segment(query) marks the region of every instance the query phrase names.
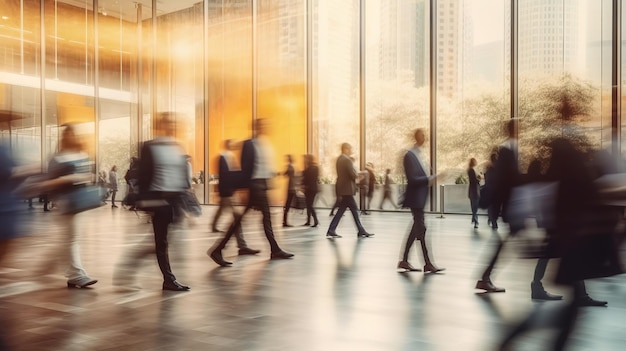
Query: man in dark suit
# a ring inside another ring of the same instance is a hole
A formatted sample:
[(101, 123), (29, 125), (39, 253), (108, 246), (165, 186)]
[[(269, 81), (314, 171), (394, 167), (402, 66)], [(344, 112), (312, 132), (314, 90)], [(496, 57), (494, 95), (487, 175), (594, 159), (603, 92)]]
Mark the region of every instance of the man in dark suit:
[(293, 254), (283, 251), (275, 240), (271, 223), (267, 191), (270, 187), (269, 181), (277, 174), (273, 168), (273, 149), (268, 139), (269, 123), (266, 119), (257, 119), (254, 124), (254, 138), (244, 141), (241, 158), (241, 171), (238, 175), (238, 187), (249, 189), (248, 203), (243, 213), (235, 216), (235, 220), (223, 238), (209, 255), (216, 263), (222, 266), (230, 266), (231, 262), (224, 260), (221, 252), (225, 247), (228, 241), (233, 234), (241, 230), (241, 220), (250, 208), (262, 211), (264, 231), (271, 248), (271, 259), (285, 259), (293, 257)]
[(188, 188), (187, 165), (183, 148), (174, 140), (175, 128), (174, 116), (169, 113), (162, 113), (155, 122), (155, 130), (156, 138), (142, 145), (138, 184), (140, 191), (140, 198), (159, 202), (161, 204), (150, 209), (153, 213), (152, 221), (154, 232), (157, 260), (164, 279), (163, 290), (184, 291), (191, 289), (178, 282), (171, 270), (168, 251), (168, 225), (173, 222), (175, 209), (182, 193)]
[(366, 231), (363, 227), (358, 216), (358, 209), (354, 197), (357, 187), (356, 185), (357, 175), (352, 159), (350, 157), (352, 154), (352, 146), (348, 143), (342, 143), (341, 148), (342, 153), (338, 158), (336, 163), (337, 179), (336, 189), (337, 195), (340, 199), (339, 208), (333, 219), (327, 232), (326, 236), (330, 238), (341, 238), (335, 231), (346, 209), (349, 208), (358, 229), (357, 237), (370, 237), (374, 235)]
[[(505, 129), (508, 137), (506, 141), (501, 144), (498, 150), (498, 157), (494, 166), (494, 182), (495, 186), (491, 195), (493, 200), (491, 202), (495, 212), (493, 217), (497, 219), (499, 212), (504, 222), (509, 222), (509, 218), (508, 207), (512, 189), (520, 183), (520, 176), (518, 164), (517, 120), (511, 119), (505, 125)], [(523, 228), (518, 228), (516, 224), (510, 223), (510, 231), (507, 237), (502, 241), (498, 236), (498, 242), (493, 256), (483, 274), (481, 279), (477, 281), (476, 288), (490, 292), (505, 292), (505, 289), (496, 287), (491, 281), (490, 276), (504, 244), (509, 237), (513, 236)]]
[[(235, 157), (232, 151), (234, 147), (234, 141), (229, 139), (224, 142), (225, 150), (220, 154), (219, 161), (219, 171), (218, 169), (219, 180), (218, 189), (220, 197), (220, 202), (219, 207), (214, 217), (212, 224), (212, 232), (218, 232), (217, 224), (220, 217), (224, 210), (231, 210), (235, 219), (237, 215), (232, 203), (232, 197), (237, 185), (235, 181), (237, 172)], [(259, 253), (261, 250), (252, 249), (248, 247), (240, 229), (235, 234), (239, 250), (239, 255), (253, 255)]]
[(430, 175), (430, 168), (426, 163), (424, 159), (422, 148), (425, 141), (425, 135), (423, 129), (417, 129), (414, 133), (415, 144), (413, 148), (406, 152), (403, 161), (406, 177), (408, 181), (403, 204), (403, 208), (410, 208), (413, 216), (413, 224), (404, 247), (404, 252), (402, 260), (398, 264), (398, 269), (403, 269), (406, 271), (419, 271), (408, 262), (408, 255), (414, 241), (419, 240), (421, 244), (422, 251), (425, 263), (424, 269), (424, 273), (435, 273), (444, 270), (444, 268), (437, 267), (432, 262), (429, 256), (425, 239), (426, 229), (424, 221), (424, 209), (430, 188), (438, 178), (442, 178), (443, 174), (439, 174), (435, 176)]

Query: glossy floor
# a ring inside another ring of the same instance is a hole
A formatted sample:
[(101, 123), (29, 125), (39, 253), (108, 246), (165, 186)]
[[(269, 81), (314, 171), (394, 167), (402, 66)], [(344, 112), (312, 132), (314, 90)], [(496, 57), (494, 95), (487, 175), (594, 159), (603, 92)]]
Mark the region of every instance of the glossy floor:
[[(514, 243), (504, 255), (494, 274), (494, 282), (508, 290), (502, 294), (484, 295), (473, 289), (477, 276), (492, 248), (494, 233), (483, 224), (476, 232), (470, 225), (470, 217), (449, 215), (444, 218), (432, 213), (426, 217), (432, 254), (437, 264), (447, 268), (444, 274), (398, 273), (396, 269), (400, 248), (411, 220), (409, 213), (375, 213), (362, 217), (363, 225), (376, 237), (357, 239), (352, 218), (347, 213), (337, 230), (344, 238), (331, 240), (324, 237), (330, 219), (327, 210), (319, 210), (322, 223), (318, 228), (296, 226), (284, 229), (280, 226), (281, 209), (273, 209), (276, 236), (281, 247), (296, 254), (292, 260), (269, 261), (269, 246), (261, 231), (259, 213), (251, 213), (244, 222), (244, 231), (250, 247), (263, 250), (258, 256), (238, 256), (234, 239), (224, 252), (225, 258), (234, 262), (232, 268), (217, 267), (205, 253), (221, 234), (209, 233), (209, 223), (215, 207), (204, 207), (204, 215), (193, 223), (185, 222), (172, 229), (170, 251), (173, 270), (181, 282), (191, 286), (191, 292), (162, 292), (160, 273), (153, 255), (130, 261), (139, 252), (152, 249), (151, 225), (133, 212), (104, 206), (78, 216), (83, 262), (88, 274), (100, 281), (88, 289), (66, 289), (63, 267), (54, 267), (55, 257), (48, 257), (60, 238), (55, 212), (43, 213), (40, 208), (30, 212), (33, 234), (18, 240), (0, 272), (0, 305), (5, 337), (15, 350), (423, 350), (492, 350), (513, 322), (536, 308), (544, 320), (563, 306), (565, 302), (531, 302), (529, 288), (535, 261), (517, 258)], [(571, 350), (623, 350), (626, 344), (626, 276), (618, 276), (588, 282), (588, 290), (593, 297), (610, 301), (607, 308), (584, 308), (575, 333), (569, 344)], [(540, 329), (520, 339), (514, 349), (527, 350), (546, 350), (554, 334)], [(545, 281), (548, 290), (555, 293), (568, 293), (549, 282), (556, 265), (552, 262)], [(300, 211), (290, 214), (291, 224), (300, 225), (306, 221)], [(416, 267), (424, 263), (414, 247), (410, 260)], [(225, 228), (229, 219), (224, 218), (219, 227)]]

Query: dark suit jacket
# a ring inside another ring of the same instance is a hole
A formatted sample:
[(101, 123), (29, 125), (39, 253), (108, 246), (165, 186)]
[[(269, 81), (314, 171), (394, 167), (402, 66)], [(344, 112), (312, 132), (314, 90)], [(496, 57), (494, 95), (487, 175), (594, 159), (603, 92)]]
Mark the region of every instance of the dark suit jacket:
[(318, 193), (318, 187), (319, 169), (317, 165), (312, 165), (308, 167), (303, 171), (303, 176), (302, 183), (304, 187), (306, 193)]
[(480, 185), (475, 171), (473, 168), (469, 168), (468, 170), (469, 186), (468, 193), (468, 197), (471, 199), (478, 199), (479, 197)]
[(241, 158), (241, 172), (239, 172), (236, 178), (236, 182), (239, 188), (249, 188), (252, 177), (254, 166), (254, 162), (256, 155), (255, 148), (252, 139), (249, 139), (244, 141), (242, 149)]
[(223, 155), (220, 155), (219, 160), (219, 168), (218, 172), (219, 178), (218, 188), (220, 197), (230, 197), (232, 196), (237, 185), (236, 180), (240, 172), (236, 171), (231, 171), (229, 168), (228, 163), (226, 159)]
[(496, 209), (502, 208), (502, 218), (506, 223), (508, 220), (508, 216), (507, 209), (512, 189), (519, 183), (520, 177), (518, 165), (514, 152), (508, 147), (501, 146), (499, 149), (498, 158), (495, 164), (494, 174), (495, 178), (495, 186), (493, 196), (493, 204)]
[(408, 208), (416, 208), (423, 209), (425, 206), (429, 191), (429, 177), (418, 161), (417, 156), (410, 150), (405, 153), (403, 162), (406, 176), (408, 182), (403, 203), (403, 207)]
[[(139, 162), (138, 181), (139, 191), (143, 198), (146, 198), (153, 181), (154, 171), (153, 147), (157, 145), (170, 142), (166, 142), (158, 140), (151, 140), (143, 143), (141, 150), (141, 157)], [(187, 168), (180, 167), (180, 177), (187, 178)], [(184, 157), (182, 154), (180, 158)], [(181, 163), (181, 165), (185, 163)]]
[(337, 178), (336, 191), (338, 196), (355, 195), (357, 189), (356, 182), (357, 174), (352, 161), (349, 157), (343, 154), (338, 157), (336, 164)]

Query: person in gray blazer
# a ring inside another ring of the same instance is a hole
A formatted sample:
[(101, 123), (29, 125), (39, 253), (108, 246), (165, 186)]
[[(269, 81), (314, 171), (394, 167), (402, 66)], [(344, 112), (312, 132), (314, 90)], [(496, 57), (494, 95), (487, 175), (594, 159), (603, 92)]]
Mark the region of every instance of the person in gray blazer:
[(326, 235), (329, 238), (341, 238), (335, 231), (346, 209), (349, 208), (358, 229), (357, 237), (370, 237), (374, 235), (366, 231), (363, 227), (359, 219), (357, 205), (354, 198), (357, 188), (356, 182), (357, 178), (357, 172), (350, 157), (352, 154), (352, 146), (348, 143), (342, 143), (341, 148), (342, 153), (338, 158), (336, 163), (337, 179), (336, 187), (337, 195), (340, 199), (339, 207), (331, 223)]
[(429, 256), (425, 239), (426, 229), (424, 221), (424, 210), (430, 187), (444, 174), (430, 175), (430, 168), (424, 160), (422, 147), (425, 141), (425, 135), (423, 129), (417, 129), (414, 133), (415, 144), (413, 148), (407, 151), (404, 157), (403, 161), (406, 177), (408, 182), (403, 203), (403, 208), (410, 208), (413, 216), (413, 225), (408, 235), (404, 250), (403, 258), (398, 264), (397, 268), (406, 271), (420, 271), (410, 264), (408, 260), (409, 253), (414, 241), (419, 240), (420, 241), (425, 263), (424, 269), (424, 273), (435, 273), (444, 270), (444, 268), (437, 267), (432, 262)]

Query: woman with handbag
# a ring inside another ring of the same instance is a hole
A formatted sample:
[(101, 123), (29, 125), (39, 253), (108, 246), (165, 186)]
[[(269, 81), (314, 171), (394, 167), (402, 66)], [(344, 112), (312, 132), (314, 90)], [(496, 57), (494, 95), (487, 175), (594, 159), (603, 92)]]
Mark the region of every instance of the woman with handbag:
[(97, 280), (89, 277), (82, 265), (80, 254), (79, 236), (77, 227), (76, 214), (87, 209), (94, 207), (86, 202), (94, 202), (86, 198), (76, 199), (77, 190), (97, 190), (93, 192), (78, 191), (82, 194), (95, 194), (94, 203), (99, 204), (99, 194), (97, 187), (88, 187), (84, 186), (93, 181), (92, 164), (88, 156), (83, 150), (82, 144), (78, 138), (72, 125), (65, 125), (60, 142), (59, 152), (54, 155), (48, 166), (48, 180), (43, 181), (40, 186), (47, 193), (51, 193), (60, 210), (57, 219), (61, 231), (59, 235), (62, 241), (49, 257), (59, 263), (67, 264), (66, 274), (68, 287), (78, 287), (82, 288), (95, 284)]

